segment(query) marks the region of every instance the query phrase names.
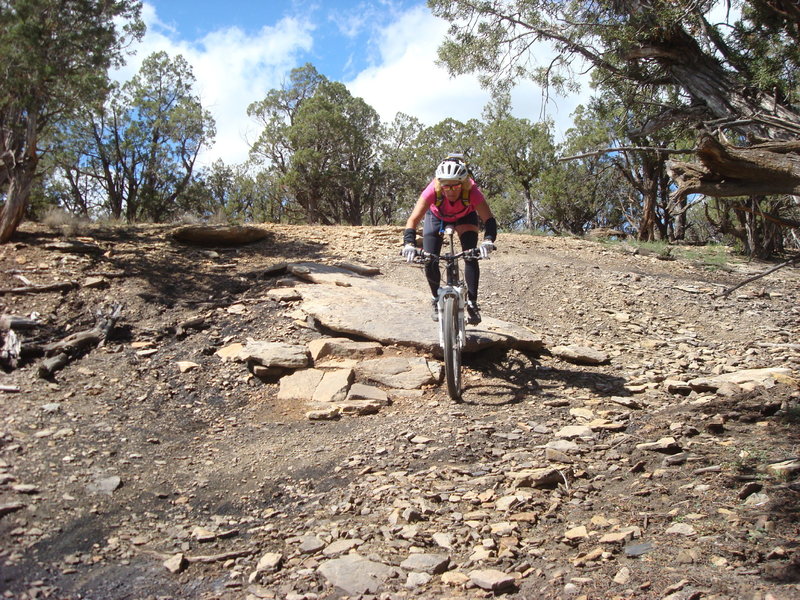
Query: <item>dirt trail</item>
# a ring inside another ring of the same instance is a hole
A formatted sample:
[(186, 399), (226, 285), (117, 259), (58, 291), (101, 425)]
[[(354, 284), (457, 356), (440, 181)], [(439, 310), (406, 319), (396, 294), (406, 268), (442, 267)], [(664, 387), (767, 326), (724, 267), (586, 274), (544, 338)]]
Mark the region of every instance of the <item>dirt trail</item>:
[[(62, 237), (28, 224), (0, 253), (1, 313), (35, 319), (40, 326), (21, 333), (25, 343), (51, 342), (94, 326), (96, 312), (122, 303), (122, 315), (104, 345), (86, 350), (48, 380), (37, 373), (43, 357), (31, 356), (1, 377), (0, 414), (0, 592), (11, 598), (262, 598), (299, 599), (356, 597), (397, 598), (649, 598), (800, 599), (800, 487), (797, 466), (775, 471), (776, 463), (800, 459), (797, 377), (800, 373), (800, 269), (784, 269), (723, 298), (719, 292), (768, 266), (729, 259), (729, 272), (696, 263), (632, 254), (621, 246), (574, 239), (500, 235), (498, 253), (482, 264), (481, 305), (484, 313), (542, 333), (548, 352), (485, 352), (467, 358), (465, 403), (454, 406), (441, 387), (389, 392), (393, 403), (374, 415), (319, 422), (306, 420), (306, 406), (277, 399), (278, 382), (258, 380), (242, 363), (222, 361), (217, 350), (248, 338), (301, 344), (324, 336), (289, 303), (272, 300), (266, 293), (284, 283), (270, 268), (283, 261), (353, 261), (380, 267), (378, 278), (405, 286), (424, 286), (421, 272), (398, 257), (401, 228), (337, 228), (266, 226), (268, 238), (242, 247), (206, 248), (175, 243), (166, 227), (85, 230), (79, 240), (98, 251), (77, 252), (54, 246)], [(685, 383), (699, 377), (773, 367), (789, 368), (793, 375), (768, 388), (729, 385), (715, 392), (692, 392)], [(608, 364), (585, 366), (561, 360), (549, 350), (571, 344), (592, 348), (608, 355)], [(377, 568), (371, 584), (330, 574), (353, 551)], [(15, 287), (76, 282), (63, 292), (12, 293)], [(179, 361), (193, 361), (198, 367), (182, 373)]]

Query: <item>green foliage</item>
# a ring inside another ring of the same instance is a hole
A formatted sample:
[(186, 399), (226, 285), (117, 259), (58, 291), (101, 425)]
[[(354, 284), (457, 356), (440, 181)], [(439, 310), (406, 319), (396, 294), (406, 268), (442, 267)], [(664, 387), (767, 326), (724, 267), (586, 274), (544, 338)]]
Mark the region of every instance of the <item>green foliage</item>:
[(190, 184), (194, 165), (200, 150), (212, 140), (215, 132), (213, 119), (192, 91), (195, 81), (191, 68), (182, 56), (171, 58), (163, 51), (147, 57), (136, 76), (120, 88), (114, 90), (106, 103), (95, 110), (86, 110), (61, 127), (56, 136), (52, 160), (62, 181), (68, 184), (71, 206), (80, 206), (86, 215), (106, 214), (116, 219), (124, 216), (130, 222), (145, 220), (155, 222), (168, 220), (185, 208), (186, 198), (180, 198)]
[(94, 106), (103, 100), (109, 87), (107, 74), (109, 67), (122, 63), (122, 53), (127, 42), (142, 35), (145, 27), (140, 19), (141, 2), (131, 0), (6, 0), (0, 9), (0, 62), (3, 66), (3, 76), (0, 80), (0, 151), (8, 168), (0, 170), (0, 198), (5, 201), (0, 217), (0, 243), (8, 240), (24, 214), (33, 180), (37, 174), (40, 156), (48, 150), (53, 129), (88, 106)]
[(361, 224), (366, 215), (373, 221), (377, 218), (374, 199), (383, 179), (378, 161), (382, 126), (377, 112), (360, 98), (354, 98), (342, 83), (328, 81), (309, 64), (293, 71), (289, 83), (283, 89), (270, 91), (265, 99), (250, 106), (247, 112), (259, 121), (264, 129), (251, 150), (253, 160), (266, 166), (269, 177), (280, 191), (282, 212), (290, 221), (300, 214), (305, 222), (331, 224), (337, 223)]
[[(554, 0), (428, 0), (432, 12), (452, 24), (439, 50), (439, 57), (453, 74), (475, 73), (490, 88), (504, 92), (521, 79), (532, 79), (549, 91), (568, 91), (577, 74), (592, 70), (594, 84), (601, 94), (590, 109), (606, 125), (605, 147), (633, 145), (654, 148), (691, 148), (693, 125), (721, 126), (747, 138), (783, 139), (796, 130), (800, 121), (799, 103), (800, 31), (797, 27), (797, 2), (758, 0), (740, 3), (742, 19), (734, 27), (709, 21), (720, 2), (676, 2), (672, 0), (596, 2), (564, 2)], [(666, 173), (666, 152), (651, 150), (620, 153), (610, 159), (634, 191), (624, 195), (626, 219), (640, 239), (682, 239), (686, 233), (686, 200), (670, 201), (671, 185)], [(738, 219), (745, 230), (744, 246), (763, 257), (780, 249), (776, 234), (759, 214), (759, 206), (744, 207)], [(575, 226), (587, 214), (569, 218)], [(584, 151), (600, 151), (599, 146)]]
[(421, 190), (420, 183), (430, 176), (430, 158), (419, 151), (419, 145), (424, 141), (424, 127), (418, 119), (399, 112), (390, 124), (383, 126), (379, 148), (379, 161), (381, 174), (380, 185), (376, 190), (376, 197), (373, 203), (375, 214), (369, 222), (400, 223), (405, 221)]
[(482, 132), (482, 139), (476, 159), (480, 166), (486, 193), (492, 198), (491, 205), (501, 227), (531, 229), (538, 225), (536, 216), (541, 210), (541, 178), (543, 173), (554, 166), (556, 150), (551, 134), (552, 122), (533, 123), (528, 120), (514, 117), (511, 113), (511, 104), (507, 95), (498, 95), (484, 110), (485, 126)]

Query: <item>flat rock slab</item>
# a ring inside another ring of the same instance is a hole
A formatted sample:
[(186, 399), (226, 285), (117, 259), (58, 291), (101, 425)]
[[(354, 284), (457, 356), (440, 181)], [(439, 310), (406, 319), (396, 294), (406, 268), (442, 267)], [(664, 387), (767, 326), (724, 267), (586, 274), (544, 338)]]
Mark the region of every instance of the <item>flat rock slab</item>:
[(369, 560), (356, 554), (349, 554), (341, 558), (338, 558), (323, 562), (317, 570), (333, 585), (354, 596), (369, 593), (373, 594), (379, 591), (384, 581), (397, 572), (391, 566)]
[(441, 380), (441, 365), (431, 363), (422, 357), (407, 358), (403, 357), (388, 357), (361, 361), (356, 367), (357, 376), (362, 379), (398, 389), (416, 389), (426, 385), (435, 385)]
[(207, 225), (188, 225), (176, 229), (171, 233), (174, 239), (181, 242), (200, 245), (233, 246), (246, 244), (261, 240), (271, 235), (266, 229), (251, 225), (247, 226)]
[(786, 368), (774, 367), (776, 368), (750, 369), (708, 377), (703, 377), (692, 379), (688, 383), (691, 389), (698, 391), (715, 391), (727, 383), (732, 383), (738, 385), (745, 385), (747, 384), (758, 385), (769, 388), (774, 386), (777, 382), (790, 377), (792, 373), (790, 369)]
[[(419, 289), (411, 289), (362, 276), (341, 268), (309, 262), (290, 265), (288, 270), (296, 276), (313, 284), (301, 284), (296, 287), (303, 299), (299, 308), (330, 330), (381, 342), (385, 345), (409, 346), (435, 353), (439, 348), (438, 326), (429, 316), (429, 295), (423, 290), (424, 281), (420, 281)], [(527, 328), (485, 316), (480, 326), (468, 326), (466, 352), (472, 352), (498, 346), (535, 351), (544, 347), (541, 336)]]

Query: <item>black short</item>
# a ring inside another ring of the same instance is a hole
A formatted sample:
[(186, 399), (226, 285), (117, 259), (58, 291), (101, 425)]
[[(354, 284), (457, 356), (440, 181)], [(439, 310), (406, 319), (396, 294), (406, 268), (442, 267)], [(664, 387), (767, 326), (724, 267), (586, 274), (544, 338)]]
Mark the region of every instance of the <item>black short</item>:
[[(441, 233), (446, 226), (473, 225), (478, 227), (479, 223), (477, 212), (474, 211), (455, 221), (443, 221), (428, 211), (425, 216), (423, 226), (423, 249), (427, 252), (438, 255), (441, 249), (442, 241)], [(478, 235), (477, 231), (468, 231), (462, 233), (459, 238), (463, 250), (470, 249), (477, 247)]]
[(473, 211), (462, 217), (454, 221), (445, 221), (437, 217), (430, 211), (426, 212), (423, 225), (423, 236), (427, 233), (434, 233), (438, 234), (442, 232), (447, 225), (451, 225), (455, 226), (462, 225), (470, 225), (479, 226), (479, 221), (477, 211)]

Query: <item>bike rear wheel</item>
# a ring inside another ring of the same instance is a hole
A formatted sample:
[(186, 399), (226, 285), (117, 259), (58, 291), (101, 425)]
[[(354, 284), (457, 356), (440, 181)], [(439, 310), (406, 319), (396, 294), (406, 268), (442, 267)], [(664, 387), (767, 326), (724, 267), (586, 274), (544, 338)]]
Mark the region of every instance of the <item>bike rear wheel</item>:
[(461, 401), (461, 346), (458, 339), (459, 333), (458, 319), (459, 315), (459, 308), (457, 298), (450, 296), (444, 298), (443, 303), (442, 321), (441, 325), (443, 330), (442, 338), (445, 370), (448, 393), (451, 398), (457, 402)]

